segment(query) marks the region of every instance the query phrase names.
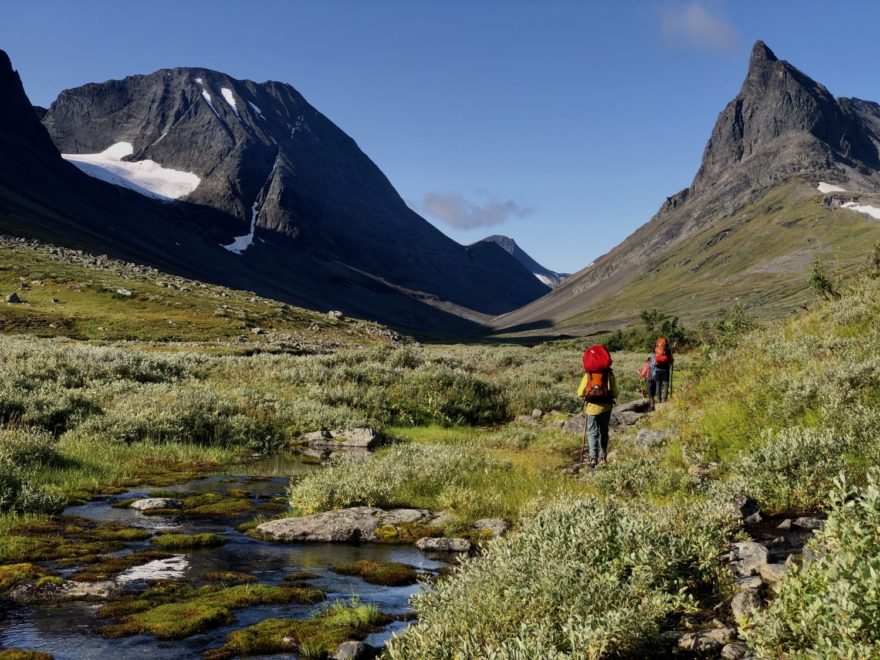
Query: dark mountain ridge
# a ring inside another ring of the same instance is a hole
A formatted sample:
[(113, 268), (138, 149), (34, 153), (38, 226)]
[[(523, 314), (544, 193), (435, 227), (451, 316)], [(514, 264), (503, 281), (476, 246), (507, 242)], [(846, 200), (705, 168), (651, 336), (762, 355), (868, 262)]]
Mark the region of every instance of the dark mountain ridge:
[(538, 279), (547, 286), (554, 288), (558, 286), (569, 274), (565, 273), (559, 273), (546, 268), (535, 260), (519, 246), (513, 238), (502, 235), (491, 235), (474, 244), (475, 245), (482, 243), (492, 243), (496, 244), (522, 264)]
[[(691, 186), (669, 197), (654, 216), (617, 247), (571, 277), (546, 297), (493, 321), (498, 328), (551, 327), (574, 319), (582, 324), (591, 310), (606, 309), (608, 300), (639, 288), (645, 305), (651, 305), (652, 286), (644, 281), (650, 276), (656, 278), (661, 264), (673, 261), (677, 250), (726, 218), (731, 218), (795, 178), (811, 183), (812, 187), (802, 186), (787, 203), (794, 204), (807, 195), (815, 195), (817, 182), (827, 182), (866, 194), (880, 192), (880, 105), (872, 102), (833, 97), (827, 89), (784, 60), (780, 60), (761, 40), (753, 46), (746, 78), (737, 96), (721, 112), (706, 145), (700, 167)], [(598, 321), (613, 326), (632, 318), (632, 309), (610, 317), (607, 311), (592, 315), (591, 328)], [(750, 245), (727, 245), (728, 255), (737, 249), (749, 253)], [(677, 282), (657, 280), (657, 286), (675, 288)], [(690, 310), (680, 303), (675, 310), (686, 315)], [(707, 245), (705, 258), (713, 258), (712, 245)]]
[[(311, 106), (289, 84), (240, 81), (207, 69), (173, 69), (64, 91), (46, 112), (41, 125), (5, 52), (0, 60), (0, 78), (5, 99), (0, 130), (0, 229), (153, 265), (183, 275), (249, 290), (314, 309), (332, 309), (385, 322), (405, 330), (430, 333), (473, 332), (487, 316), (510, 310), (549, 291), (501, 248), (475, 251), (455, 243), (408, 208), (378, 168), (357, 147), (356, 143)], [(169, 204), (83, 174), (78, 167), (112, 181), (117, 171), (158, 166), (161, 175), (198, 180), (194, 189)], [(114, 158), (96, 157), (113, 146)], [(58, 149), (74, 162), (76, 167), (61, 159)]]

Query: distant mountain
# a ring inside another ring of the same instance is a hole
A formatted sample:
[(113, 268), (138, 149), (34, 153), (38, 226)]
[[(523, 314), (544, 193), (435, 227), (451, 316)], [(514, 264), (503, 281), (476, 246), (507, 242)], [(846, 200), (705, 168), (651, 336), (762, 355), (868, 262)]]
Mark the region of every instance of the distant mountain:
[(738, 95), (721, 112), (704, 151), (702, 162), (691, 186), (667, 198), (655, 216), (614, 249), (568, 279), (550, 294), (493, 322), (496, 328), (546, 334), (575, 334), (611, 328), (636, 320), (640, 310), (656, 307), (690, 320), (705, 317), (738, 300), (762, 316), (777, 316), (802, 303), (806, 295), (806, 275), (816, 255), (825, 255), (844, 266), (864, 259), (867, 247), (880, 237), (880, 104), (856, 99), (834, 98), (827, 89), (787, 62), (778, 59), (761, 40), (753, 46), (747, 76)]
[(494, 243), (501, 247), (504, 251), (511, 255), (527, 268), (537, 279), (550, 288), (556, 288), (570, 274), (564, 273), (559, 273), (548, 269), (537, 262), (531, 256), (521, 249), (514, 239), (501, 235), (490, 235), (477, 243)]
[[(30, 184), (43, 175), (10, 164), (0, 172), (1, 206), (28, 200), (30, 216), (10, 211), (0, 218), (0, 230), (43, 237), (173, 269), (185, 275), (252, 290), (317, 310), (338, 309), (348, 314), (379, 320), (406, 330), (440, 333), (476, 331), (483, 319), (512, 310), (550, 291), (501, 248), (475, 251), (455, 243), (407, 207), (387, 179), (353, 141), (290, 86), (282, 83), (241, 81), (212, 70), (181, 67), (63, 91), (38, 123), (41, 109), (30, 106), (18, 81), (16, 103), (28, 113), (28, 140), (17, 139), (20, 152), (37, 153), (59, 180), (38, 187)], [(3, 53), (0, 76), (19, 81)], [(171, 239), (185, 233), (186, 253)], [(65, 217), (65, 223), (48, 211), (48, 205)]]

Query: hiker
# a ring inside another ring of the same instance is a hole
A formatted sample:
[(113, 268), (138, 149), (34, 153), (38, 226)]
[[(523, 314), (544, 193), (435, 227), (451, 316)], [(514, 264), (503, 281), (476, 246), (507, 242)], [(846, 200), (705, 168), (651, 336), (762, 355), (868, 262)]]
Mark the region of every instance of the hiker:
[[(648, 392), (651, 410), (655, 410), (655, 398), (661, 403), (665, 403), (668, 399), (672, 376), (674, 360), (670, 346), (666, 338), (660, 336), (655, 343), (654, 351), (649, 357), (646, 363), (648, 383)], [(644, 366), (640, 374), (645, 372)]]
[[(597, 462), (604, 466), (607, 462), (607, 453), (611, 412), (618, 393), (616, 379), (611, 368), (612, 357), (604, 346), (597, 345), (589, 348), (584, 352), (583, 361), (585, 372), (578, 389), (578, 396), (584, 398), (585, 403), (586, 423), (585, 434), (589, 439), (589, 467), (595, 467)], [(583, 460), (583, 446), (580, 458)]]

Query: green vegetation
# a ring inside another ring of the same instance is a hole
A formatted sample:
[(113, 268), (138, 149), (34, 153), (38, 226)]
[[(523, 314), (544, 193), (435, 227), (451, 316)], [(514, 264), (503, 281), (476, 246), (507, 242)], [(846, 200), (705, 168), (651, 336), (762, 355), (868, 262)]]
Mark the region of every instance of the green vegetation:
[(251, 574), (234, 571), (216, 571), (203, 574), (203, 580), (210, 582), (216, 582), (224, 584), (242, 584), (255, 582), (257, 578)]
[(0, 649), (0, 660), (53, 660), (53, 656), (46, 653), (22, 649)]
[(0, 566), (0, 594), (7, 592), (14, 587), (23, 582), (45, 575), (45, 571), (39, 567), (29, 563), (20, 563)]
[(206, 652), (203, 657), (207, 660), (223, 660), (237, 656), (248, 656), (295, 652), (309, 658), (329, 658), (342, 642), (352, 639), (361, 639), (390, 622), (390, 617), (381, 613), (374, 606), (361, 604), (354, 601), (348, 604), (340, 602), (335, 603), (311, 619), (302, 620), (282, 619), (266, 619), (257, 624), (230, 634), (223, 647)]
[(292, 603), (315, 603), (323, 599), (323, 595), (319, 590), (295, 586), (275, 587), (263, 585), (240, 585), (217, 589), (212, 586), (203, 587), (181, 601), (162, 604), (143, 611), (126, 614), (119, 623), (104, 627), (101, 632), (106, 636), (115, 638), (139, 634), (149, 634), (161, 639), (181, 639), (202, 631), (224, 625), (231, 620), (232, 610), (258, 605)]
[(418, 573), (413, 566), (396, 562), (365, 560), (360, 560), (355, 562), (335, 565), (332, 570), (337, 573), (344, 575), (359, 576), (369, 583), (390, 586), (401, 586), (413, 584), (418, 581)]
[(221, 536), (212, 533), (192, 534), (176, 534), (172, 533), (159, 535), (153, 538), (152, 544), (159, 549), (169, 551), (188, 549), (211, 548), (225, 544), (225, 539)]

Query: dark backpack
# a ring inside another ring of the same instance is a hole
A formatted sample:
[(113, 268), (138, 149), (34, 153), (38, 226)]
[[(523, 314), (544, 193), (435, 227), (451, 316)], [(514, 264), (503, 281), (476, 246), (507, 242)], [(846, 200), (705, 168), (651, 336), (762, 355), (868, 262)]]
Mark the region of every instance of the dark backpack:
[(584, 396), (586, 401), (590, 403), (609, 403), (613, 402), (613, 398), (610, 380), (612, 369), (605, 369), (607, 370), (587, 372), (587, 384), (584, 390)]

